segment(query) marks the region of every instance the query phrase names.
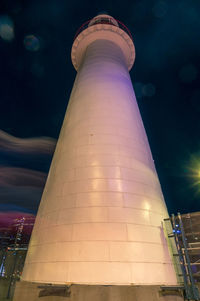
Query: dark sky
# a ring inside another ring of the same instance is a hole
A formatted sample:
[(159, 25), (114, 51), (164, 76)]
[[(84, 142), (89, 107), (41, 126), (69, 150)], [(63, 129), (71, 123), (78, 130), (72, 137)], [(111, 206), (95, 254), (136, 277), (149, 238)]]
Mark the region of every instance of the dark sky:
[[(30, 137), (49, 137), (57, 139), (64, 116), (73, 83), (76, 73), (72, 65), (70, 55), (74, 35), (81, 24), (92, 18), (101, 11), (106, 11), (111, 15), (125, 24), (132, 33), (136, 49), (136, 61), (130, 73), (141, 113), (149, 140), (158, 173), (165, 198), (170, 213), (200, 211), (200, 91), (199, 81), (200, 77), (200, 37), (200, 0), (156, 0), (108, 1), (26, 0), (0, 0), (0, 123), (1, 134), (0, 139), (0, 209), (35, 212), (39, 201), (56, 140), (45, 138), (36, 138), (36, 149), (28, 150), (27, 145)], [(21, 184), (10, 180), (18, 171), (20, 174)], [(16, 144), (15, 136), (22, 139), (17, 140), (18, 148), (12, 146)], [(25, 185), (23, 179), (29, 175)], [(11, 147), (6, 147), (7, 143), (11, 143)], [(7, 176), (5, 181), (5, 167)], [(15, 137), (5, 136), (9, 134)]]

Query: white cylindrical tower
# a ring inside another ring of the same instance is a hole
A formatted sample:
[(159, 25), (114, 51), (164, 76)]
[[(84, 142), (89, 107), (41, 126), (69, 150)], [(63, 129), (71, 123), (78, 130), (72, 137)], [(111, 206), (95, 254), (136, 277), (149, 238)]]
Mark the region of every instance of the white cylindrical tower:
[(125, 285), (134, 284), (143, 285), (167, 284), (176, 285), (176, 278), (163, 229), (162, 222), (168, 215), (146, 135), (135, 97), (129, 73), (135, 59), (135, 50), (132, 38), (127, 29), (109, 15), (99, 15), (82, 27), (75, 39), (72, 49), (72, 62), (77, 71), (77, 75), (71, 95), (68, 107), (38, 212), (23, 272), (22, 279), (28, 281), (50, 283), (104, 284)]

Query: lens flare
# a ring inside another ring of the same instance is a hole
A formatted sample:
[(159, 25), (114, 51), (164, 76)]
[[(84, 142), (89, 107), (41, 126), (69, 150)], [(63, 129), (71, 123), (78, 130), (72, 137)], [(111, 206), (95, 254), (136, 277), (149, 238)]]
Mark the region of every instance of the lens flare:
[(197, 68), (193, 64), (189, 64), (184, 66), (180, 69), (179, 76), (182, 82), (187, 83), (189, 83), (193, 81), (197, 78), (198, 72)]
[(187, 167), (188, 177), (189, 178), (191, 182), (191, 185), (194, 189), (195, 187), (196, 194), (200, 194), (200, 153), (198, 154), (192, 155), (189, 161), (189, 167)]

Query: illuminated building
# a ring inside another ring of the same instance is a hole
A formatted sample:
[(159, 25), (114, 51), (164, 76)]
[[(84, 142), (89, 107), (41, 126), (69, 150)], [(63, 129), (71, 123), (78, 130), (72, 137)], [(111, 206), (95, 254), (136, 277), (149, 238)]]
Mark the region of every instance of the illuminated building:
[(22, 277), (24, 281), (43, 283), (64, 284), (68, 283), (102, 285), (176, 285), (177, 281), (164, 232), (162, 222), (168, 215), (143, 124), (139, 111), (129, 73), (135, 59), (135, 50), (132, 38), (126, 27), (108, 15), (99, 15), (82, 27), (76, 36), (72, 48), (72, 61), (77, 73), (66, 114), (51, 166), (34, 227)]

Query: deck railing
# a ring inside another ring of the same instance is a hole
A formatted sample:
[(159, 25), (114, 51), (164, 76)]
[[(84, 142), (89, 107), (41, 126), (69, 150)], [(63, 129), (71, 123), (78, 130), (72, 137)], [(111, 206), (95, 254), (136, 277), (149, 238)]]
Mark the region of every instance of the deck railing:
[[(125, 31), (129, 36), (132, 40), (133, 40), (132, 36), (128, 28), (120, 21), (115, 19), (102, 17), (103, 18), (97, 18), (96, 21), (95, 19), (93, 24), (92, 21), (94, 19), (89, 20), (82, 24), (82, 25), (78, 30), (75, 35), (74, 39), (74, 41), (77, 37), (81, 32), (89, 27), (99, 24), (107, 24), (118, 27)], [(115, 25), (114, 22), (115, 20), (118, 24), (119, 25)]]

